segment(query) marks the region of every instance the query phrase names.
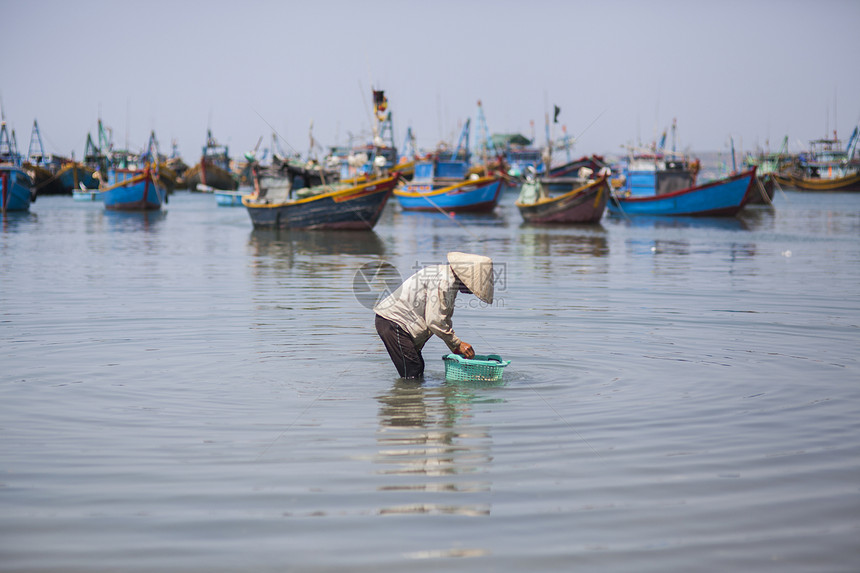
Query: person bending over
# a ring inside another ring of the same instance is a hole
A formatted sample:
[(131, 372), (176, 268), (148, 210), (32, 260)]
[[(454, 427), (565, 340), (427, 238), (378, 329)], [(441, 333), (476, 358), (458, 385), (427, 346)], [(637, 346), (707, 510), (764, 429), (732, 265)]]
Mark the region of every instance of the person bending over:
[(440, 337), (452, 352), (471, 359), (476, 355), (471, 345), (461, 340), (454, 332), (451, 320), (457, 293), (474, 294), (482, 301), (488, 304), (493, 303), (493, 263), (489, 257), (459, 252), (450, 252), (447, 256), (448, 264), (427, 266), (410, 277), (394, 292), (376, 304), (374, 308), (376, 315), (375, 326), (401, 378), (418, 378), (423, 376), (425, 366), (421, 351), (428, 339), (433, 335)]

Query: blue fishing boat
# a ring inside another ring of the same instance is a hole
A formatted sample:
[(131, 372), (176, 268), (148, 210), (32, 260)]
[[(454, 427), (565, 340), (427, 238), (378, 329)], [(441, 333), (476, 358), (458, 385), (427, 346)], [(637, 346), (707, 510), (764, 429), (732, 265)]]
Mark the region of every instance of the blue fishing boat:
[(109, 171), (107, 185), (101, 189), (99, 194), (107, 210), (135, 211), (147, 211), (160, 210), (167, 197), (167, 191), (161, 184), (157, 173), (154, 173), (148, 165), (145, 169), (122, 169), (116, 168)]
[(55, 176), (62, 189), (64, 194), (72, 193), (83, 188), (92, 189), (98, 187), (98, 181), (94, 176), (94, 169), (90, 168), (79, 162), (73, 161), (66, 161), (61, 167)]
[(18, 153), (14, 130), (10, 133), (7, 128), (4, 120), (0, 126), (0, 210), (4, 214), (9, 211), (28, 211), (31, 203), (35, 200), (35, 193), (32, 180), (22, 167), (21, 157)]
[(368, 180), (355, 184), (337, 183), (302, 189), (296, 192), (285, 189), (282, 193), (266, 190), (244, 197), (242, 201), (256, 229), (333, 229), (370, 230), (375, 226), (400, 176), (396, 173), (386, 177)]
[(457, 146), (447, 159), (440, 158), (438, 154), (431, 160), (416, 163), (413, 178), (394, 191), (403, 210), (425, 211), (464, 212), (480, 213), (492, 211), (498, 203), (502, 188), (503, 174), (483, 168), (484, 176), (477, 173), (470, 173), (470, 155), (468, 141), (470, 122), (468, 119), (465, 124)]
[(439, 160), (431, 162), (421, 162), (415, 165), (415, 173), (412, 180), (393, 192), (404, 210), (458, 212), (491, 212), (498, 203), (502, 186), (503, 177), (497, 174), (481, 177), (466, 178), (466, 163), (458, 161), (444, 161)]
[(242, 201), (243, 197), (248, 196), (254, 193), (253, 189), (246, 187), (241, 187), (236, 191), (231, 191), (217, 190), (212, 193), (215, 195), (217, 205), (227, 207), (241, 206), (243, 205)]
[(709, 182), (702, 185), (689, 187), (659, 194), (647, 194), (612, 193), (608, 207), (611, 214), (628, 216), (635, 215), (688, 216), (735, 216), (747, 203), (755, 178), (756, 168), (753, 169), (725, 178)]
[(32, 182), (28, 174), (22, 168), (6, 164), (0, 164), (0, 179), (2, 179), (2, 198), (0, 198), (0, 207), (3, 213), (10, 211), (28, 211), (33, 198), (32, 186)]

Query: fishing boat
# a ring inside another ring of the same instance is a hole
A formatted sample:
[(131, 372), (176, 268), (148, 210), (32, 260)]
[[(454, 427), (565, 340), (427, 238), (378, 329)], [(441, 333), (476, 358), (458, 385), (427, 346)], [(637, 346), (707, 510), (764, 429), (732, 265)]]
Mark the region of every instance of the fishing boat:
[(700, 169), (700, 162), (676, 150), (675, 140), (677, 125), (673, 119), (672, 128), (672, 150), (666, 149), (667, 130), (664, 130), (659, 143), (655, 141), (646, 147), (638, 147), (628, 146), (628, 156), (624, 159), (620, 177), (613, 181), (613, 185), (622, 196), (645, 196), (662, 195), (694, 186)]
[(767, 173), (759, 175), (757, 171), (756, 179), (753, 183), (753, 187), (748, 197), (747, 205), (773, 205), (773, 199), (777, 185), (775, 177), (773, 173)]
[(254, 194), (254, 190), (252, 188), (245, 186), (241, 186), (235, 191), (216, 190), (212, 193), (215, 195), (217, 205), (224, 207), (232, 207), (243, 206), (242, 198)]
[(399, 178), (399, 174), (395, 173), (384, 177), (371, 179), (357, 184), (337, 183), (322, 185), (278, 194), (267, 189), (245, 197), (241, 200), (248, 212), (255, 229), (275, 228), (284, 229), (335, 229), (368, 230), (375, 226)]
[(745, 205), (754, 184), (756, 168), (744, 172), (696, 186), (647, 195), (613, 192), (608, 205), (610, 213), (626, 216), (637, 215), (682, 216), (735, 216)]
[(90, 133), (87, 134), (83, 161), (83, 165), (86, 171), (93, 174), (89, 177), (80, 178), (76, 186), (71, 189), (74, 201), (100, 201), (102, 197), (99, 192), (100, 177), (108, 172), (109, 159), (106, 152), (110, 150), (110, 141), (107, 131), (99, 118), (98, 127), (99, 141), (103, 148), (96, 146)]
[(123, 169), (115, 168), (109, 170), (108, 180), (105, 186), (99, 190), (99, 195), (107, 210), (128, 211), (149, 211), (160, 210), (167, 199), (167, 191), (160, 182), (157, 166), (154, 170), (148, 165), (144, 169), (128, 168)]
[(313, 187), (339, 180), (339, 174), (337, 170), (328, 169), (313, 160), (303, 161), (296, 159), (275, 155), (272, 159), (271, 165), (264, 168), (262, 176), (268, 180), (268, 186), (279, 186), (288, 185), (296, 190), (306, 187)]
[(33, 190), (38, 196), (63, 194), (63, 190), (55, 174), (55, 165), (45, 152), (37, 121), (34, 118), (26, 161), (21, 165), (31, 178), (33, 182)]
[[(373, 105), (371, 136), (365, 143), (354, 145), (351, 137), (349, 146), (331, 146), (324, 160), (326, 181), (331, 181), (333, 173), (342, 180), (358, 180), (362, 178), (377, 176), (382, 172), (399, 172), (402, 178), (410, 179), (414, 165), (414, 158), (410, 158), (406, 153), (399, 155), (394, 140), (392, 113), (389, 108), (388, 101), (383, 90), (372, 89)], [(410, 147), (414, 151), (414, 140), (410, 127), (407, 132), (404, 148)], [(312, 150), (316, 143), (311, 133), (310, 146)], [(322, 168), (314, 166), (315, 171)]]
[(554, 179), (568, 177), (574, 177), (583, 168), (591, 169), (595, 173), (608, 166), (608, 164), (603, 156), (593, 154), (589, 156), (583, 156), (578, 159), (568, 161), (563, 164), (551, 167), (544, 177)]
[(27, 173), (20, 167), (4, 163), (0, 163), (0, 185), (2, 185), (2, 196), (0, 196), (0, 209), (4, 214), (9, 211), (28, 211), (34, 199), (35, 194), (32, 188), (32, 181)]
[(860, 191), (860, 172), (856, 172), (842, 176), (823, 177), (811, 177), (793, 176), (787, 179), (779, 179), (783, 182), (782, 184), (804, 191)]
[(532, 146), (532, 141), (520, 133), (495, 133), (490, 138), (490, 145), (496, 150), (500, 150), (500, 154), (503, 155), (507, 168), (507, 174), (513, 178), (523, 177), (528, 167), (533, 167), (539, 174), (543, 173), (544, 166), (540, 149)]
[[(775, 190), (779, 184), (777, 180), (779, 172), (789, 164), (791, 157), (787, 152), (788, 136), (785, 136), (779, 149), (775, 152), (768, 152), (760, 151), (755, 154), (748, 154), (743, 163), (744, 168), (756, 167), (756, 179), (753, 189), (748, 198), (748, 205), (757, 205), (761, 204), (772, 205)], [(734, 145), (732, 141), (732, 157), (734, 166)]]
[(698, 172), (698, 162), (689, 160), (681, 154), (646, 151), (637, 151), (628, 157), (622, 171), (620, 190), (621, 194), (633, 196), (642, 196), (661, 195), (688, 188), (695, 185)]
[(228, 146), (219, 144), (212, 135), (210, 128), (207, 132), (207, 139), (202, 151), (202, 156), (200, 162), (186, 171), (184, 179), (189, 190), (195, 191), (210, 192), (217, 190), (237, 190), (238, 182), (231, 172)]
[(843, 149), (835, 131), (832, 138), (823, 138), (810, 142), (810, 151), (799, 155), (791, 168), (778, 172), (777, 181), (782, 185), (805, 191), (860, 191), (860, 158), (855, 157), (860, 137), (859, 126), (854, 128), (847, 146)]
[(600, 177), (611, 173), (611, 169), (601, 156), (593, 155), (568, 162), (550, 169), (548, 173), (539, 178), (541, 185), (550, 193), (560, 193), (569, 191), (574, 188), (582, 186)]
[[(609, 166), (600, 155), (584, 156), (576, 160), (572, 156), (573, 140), (567, 132), (566, 126), (562, 125), (563, 136), (556, 140), (554, 136), (554, 128), (561, 110), (555, 105), (552, 123), (547, 113), (545, 123), (546, 143), (543, 148), (530, 147), (532, 142), (520, 135), (511, 136), (508, 143), (503, 148), (507, 149), (506, 160), (510, 168), (508, 174), (521, 180), (526, 176), (529, 167), (533, 167), (543, 186), (549, 191), (571, 191), (571, 185), (584, 184), (580, 173), (583, 168), (589, 169), (596, 179), (598, 173)], [(555, 160), (557, 153), (562, 150), (566, 152), (566, 161), (560, 164)]]
[(86, 142), (82, 164), (88, 172), (92, 172), (92, 180), (79, 180), (76, 188), (72, 190), (74, 196), (78, 190), (94, 191), (98, 189), (102, 178), (106, 176), (110, 165), (115, 163), (113, 154), (112, 133), (110, 129), (105, 126), (99, 117), (97, 127), (98, 146), (93, 139), (91, 133), (87, 134)]
[(436, 160), (417, 163), (412, 181), (395, 190), (394, 193), (403, 209), (417, 211), (469, 212), (473, 213), (490, 212), (498, 205), (503, 178), (499, 173), (483, 177), (477, 176), (466, 177), (467, 165), (461, 161), (450, 161)]
[(539, 179), (529, 176), (521, 188), (520, 195), (515, 204), (518, 208), (524, 220), (529, 223), (542, 224), (597, 223), (603, 216), (611, 190), (609, 183), (608, 176), (604, 174), (598, 178), (556, 196), (551, 196)]
[(36, 200), (36, 195), (30, 175), (23, 169), (21, 157), (18, 152), (14, 130), (8, 131), (5, 120), (0, 123), (0, 210), (4, 214), (10, 211), (28, 211), (32, 202)]
[(176, 178), (174, 185), (174, 188), (179, 189), (187, 189), (187, 182), (185, 178), (185, 174), (189, 167), (182, 158), (179, 153), (177, 141), (174, 139), (172, 142), (172, 147), (171, 154), (166, 161), (166, 166), (175, 174)]
[(98, 187), (98, 181), (94, 176), (95, 170), (79, 162), (70, 160), (64, 163), (56, 174), (56, 178), (62, 190), (62, 194), (74, 194), (75, 191), (79, 191), (82, 186), (88, 189), (92, 189)]
[(146, 150), (141, 156), (140, 161), (145, 164), (157, 165), (157, 169), (153, 168), (153, 173), (157, 176), (158, 180), (159, 186), (166, 191), (168, 195), (175, 191), (177, 180), (177, 174), (168, 164), (168, 158), (160, 152), (158, 141), (154, 131), (152, 129), (147, 145)]
[(457, 145), (445, 160), (439, 152), (431, 160), (416, 162), (412, 180), (405, 183), (394, 191), (402, 209), (409, 211), (443, 211), (447, 213), (484, 213), (493, 211), (498, 203), (502, 189), (503, 173), (482, 169), (483, 175), (471, 173), (469, 143), (470, 120), (466, 120)]

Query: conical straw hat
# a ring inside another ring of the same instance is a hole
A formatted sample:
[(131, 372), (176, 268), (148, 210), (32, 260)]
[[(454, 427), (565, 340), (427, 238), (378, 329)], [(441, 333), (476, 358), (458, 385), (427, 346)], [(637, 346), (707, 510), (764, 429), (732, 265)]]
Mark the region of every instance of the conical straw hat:
[(466, 287), (482, 301), (488, 304), (493, 303), (494, 287), (493, 263), (491, 258), (484, 256), (459, 252), (449, 252), (446, 257), (452, 269), (458, 278), (464, 283)]

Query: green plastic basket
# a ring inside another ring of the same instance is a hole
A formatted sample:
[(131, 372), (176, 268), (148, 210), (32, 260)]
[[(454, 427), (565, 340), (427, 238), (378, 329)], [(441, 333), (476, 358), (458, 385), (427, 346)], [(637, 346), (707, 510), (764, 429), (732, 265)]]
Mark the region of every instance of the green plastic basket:
[(505, 368), (511, 361), (503, 361), (499, 355), (477, 355), (471, 360), (455, 354), (448, 354), (443, 356), (446, 380), (473, 382), (477, 381), (486, 382), (495, 382), (501, 380)]

